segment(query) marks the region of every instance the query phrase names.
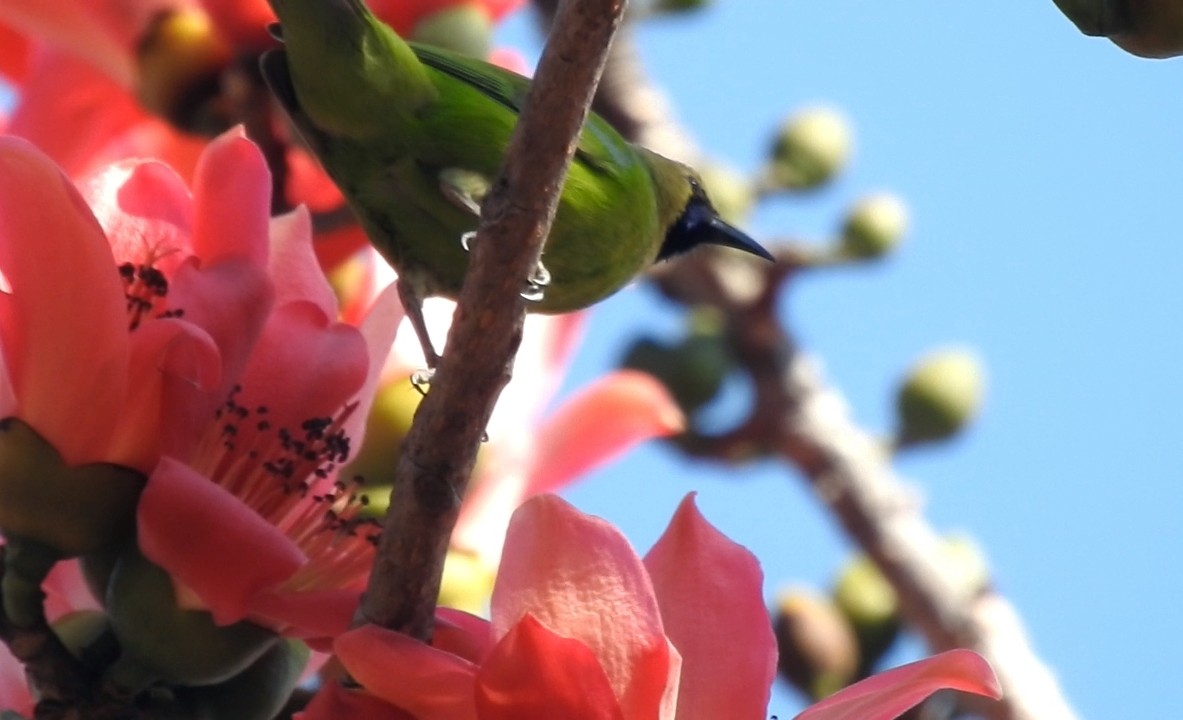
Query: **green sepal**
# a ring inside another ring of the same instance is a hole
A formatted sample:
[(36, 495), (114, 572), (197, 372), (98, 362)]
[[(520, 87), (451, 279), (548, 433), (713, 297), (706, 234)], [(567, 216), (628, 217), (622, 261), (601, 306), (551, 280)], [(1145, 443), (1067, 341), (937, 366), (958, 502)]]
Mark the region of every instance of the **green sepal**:
[(0, 420), (0, 528), (7, 538), (19, 537), (37, 541), (56, 550), (64, 557), (71, 557), (97, 550), (127, 536), (134, 530), (136, 505), (147, 478), (133, 469), (105, 463), (94, 463), (71, 467), (64, 463), (59, 452), (30, 426), (17, 418)]
[(223, 682), (242, 672), (274, 645), (278, 638), (274, 632), (253, 623), (244, 621), (224, 626), (216, 624), (210, 612), (178, 608), (173, 581), (167, 572), (143, 557), (135, 547), (129, 547), (120, 557), (111, 575), (106, 594), (106, 606), (124, 654), (112, 669), (112, 679), (125, 689), (137, 692), (153, 682), (198, 686)]

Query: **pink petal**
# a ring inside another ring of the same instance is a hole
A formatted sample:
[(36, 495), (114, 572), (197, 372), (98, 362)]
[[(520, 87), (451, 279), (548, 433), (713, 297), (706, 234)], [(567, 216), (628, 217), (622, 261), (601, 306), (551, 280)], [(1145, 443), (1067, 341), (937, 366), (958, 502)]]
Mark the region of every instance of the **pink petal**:
[(472, 663), (401, 634), (372, 625), (366, 625), (339, 636), (333, 647), (349, 674), (370, 693), (409, 713), (412, 717), (436, 720), (476, 720), (473, 686), (477, 668)]
[[(110, 461), (148, 473), (154, 468), (164, 448), (181, 444), (176, 435), (183, 433), (194, 438), (185, 440), (186, 448), (194, 442), (199, 428), (208, 425), (212, 412), (209, 404), (198, 402), (192, 398), (206, 399), (221, 379), (221, 359), (218, 349), (208, 334), (191, 324), (171, 319), (148, 322), (131, 335), (128, 375), (133, 380), (110, 447), (106, 453)], [(206, 410), (199, 418), (184, 410), (194, 406)]]
[(261, 266), (266, 265), (269, 248), (269, 228), (271, 193), (271, 174), (259, 148), (245, 136), (240, 125), (224, 133), (210, 143), (198, 163), (193, 184), (195, 211), (194, 246), (196, 254), (208, 260), (227, 255), (244, 257)]
[(332, 321), (314, 304), (307, 302), (292, 302), (273, 310), (241, 381), (243, 390), (238, 400), (247, 408), (266, 404), (272, 425), (297, 432), (305, 420), (336, 416), (341, 409), (363, 386), (369, 369), (368, 350), (365, 340), (357, 328)]
[(552, 632), (528, 613), (496, 646), (477, 674), (476, 695), (478, 713), (481, 720), (520, 720), (524, 718), (577, 718), (581, 720), (623, 720), (624, 716), (609, 682), (594, 653), (579, 641), (563, 637)]
[[(213, 384), (191, 386), (186, 394), (181, 387), (170, 399), (172, 415), (169, 422), (170, 435), (165, 451), (180, 457), (189, 457), (191, 445), (211, 420), (217, 407), (224, 402), (235, 384), (240, 381), (253, 351), (259, 342), (273, 305), (273, 288), (263, 268), (246, 259), (228, 257), (210, 264), (191, 257), (176, 270), (171, 282), (168, 298), (168, 309), (181, 317), (186, 324), (202, 330), (208, 334), (218, 353), (216, 378)], [(141, 326), (137, 333), (159, 321)]]
[(281, 305), (294, 300), (306, 300), (314, 303), (327, 315), (334, 315), (337, 311), (337, 300), (313, 251), (311, 218), (306, 207), (300, 206), (296, 210), (272, 219), (270, 226), (270, 253), (268, 263), (268, 274), (275, 279), (277, 303)]
[(494, 644), (491, 625), (487, 620), (462, 611), (439, 606), (436, 611), (436, 623), (432, 638), (432, 646), (478, 664), (488, 655)]
[(127, 12), (132, 6), (141, 5), (148, 11), (149, 3), (83, 2), (76, 0), (6, 0), (0, 7), (0, 19), (28, 35), (46, 40), (59, 47), (75, 53), (125, 86), (130, 86), (134, 74), (132, 52), (134, 40), (147, 17)]
[(892, 720), (939, 690), (952, 689), (999, 699), (1003, 694), (992, 669), (984, 658), (971, 650), (955, 649), (875, 675), (852, 685), (812, 706), (797, 716), (795, 720)]
[(250, 616), (265, 625), (279, 629), (286, 636), (298, 637), (310, 641), (318, 641), (339, 636), (350, 628), (361, 594), (361, 590), (341, 589), (324, 589), (301, 591), (285, 591), (272, 587), (251, 599)]
[(24, 666), (13, 656), (6, 646), (0, 644), (0, 707), (4, 710), (10, 710), (22, 717), (32, 717), (34, 701), (25, 678)]
[[(106, 241), (94, 217), (64, 175), (38, 149), (18, 138), (0, 138), (0, 266), (12, 295), (0, 294), (0, 336), (12, 391), (19, 404), (19, 414), (60, 451), (68, 464), (100, 460), (126, 390), (127, 334), (123, 292)], [(76, 411), (82, 401), (89, 411)]]
[(739, 720), (764, 720), (778, 653), (762, 597), (763, 576), (755, 556), (708, 524), (695, 507), (692, 493), (683, 500), (664, 534), (643, 560), (653, 583), (667, 635), (683, 658), (678, 700), (677, 720), (710, 720), (723, 717)]
[(229, 624), (245, 618), (249, 612), (251, 599), (262, 591), (287, 579), (306, 561), (304, 555), (288, 538), (221, 487), (191, 468), (165, 456), (145, 487), (138, 509), (138, 542), (145, 556), (167, 570), (179, 583), (195, 592), (207, 606), (219, 624)]
[(399, 299), (396, 285), (390, 284), (378, 295), (359, 327), (368, 349), (368, 370), (363, 384), (356, 394), (355, 399), (357, 406), (344, 426), (345, 434), (351, 438), (355, 449), (360, 447), (364, 436), (364, 431), (383, 371), (386, 359), (389, 354), (400, 323), (405, 316), (405, 312)]
[[(91, 592), (77, 560), (71, 560), (57, 563), (44, 583), (46, 615), (51, 622), (68, 613), (79, 610), (100, 610), (101, 606)], [(0, 702), (0, 707), (6, 707)]]
[(638, 443), (652, 438), (671, 435), (684, 427), (683, 415), (664, 387), (650, 375), (634, 371), (617, 371), (601, 378), (572, 397), (544, 422), (538, 442), (536, 459), (526, 490), (527, 497), (539, 493), (556, 491), (582, 475), (618, 456)]
[(190, 242), (193, 222), (192, 201), (187, 186), (174, 170), (162, 163), (128, 160), (109, 165), (84, 180), (79, 187), (107, 235), (117, 264), (127, 262), (150, 265), (171, 278), (178, 265), (192, 253)]
[(585, 515), (557, 496), (543, 495), (526, 502), (513, 515), (506, 538), (505, 551), (492, 597), (492, 621), (496, 635), (501, 638), (529, 612), (553, 632), (582, 642), (594, 652), (615, 691), (626, 718), (667, 718), (667, 689), (677, 682), (677, 668), (664, 634), (656, 600), (646, 570), (622, 533), (606, 521)]

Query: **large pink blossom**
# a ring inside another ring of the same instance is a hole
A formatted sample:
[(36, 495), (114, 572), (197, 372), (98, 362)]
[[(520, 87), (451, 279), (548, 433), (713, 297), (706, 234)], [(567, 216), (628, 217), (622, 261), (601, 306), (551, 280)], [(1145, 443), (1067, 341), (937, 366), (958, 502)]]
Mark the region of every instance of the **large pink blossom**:
[(0, 269), (8, 285), (0, 300), (0, 344), (4, 366), (0, 378), (0, 417), (19, 417), (50, 442), (70, 465), (102, 461), (150, 471), (184, 419), (213, 406), (225, 377), (244, 362), (246, 351), (260, 331), (273, 297), (265, 266), (267, 249), (266, 170), (256, 149), (239, 134), (229, 133), (211, 145), (198, 169), (193, 194), (171, 170), (156, 162), (128, 162), (113, 166), (82, 183), (82, 195), (50, 160), (22, 139), (0, 137)]
[[(307, 710), (306, 720), (333, 717), (506, 720), (529, 717), (704, 720), (723, 717), (739, 720), (763, 718), (775, 669), (775, 644), (761, 598), (761, 573), (755, 558), (704, 521), (689, 498), (682, 504), (664, 535), (642, 561), (619, 531), (605, 521), (582, 514), (554, 495), (541, 495), (526, 502), (514, 515), (492, 601), (491, 623), (453, 611), (441, 611), (432, 646), (370, 625), (344, 634), (333, 644), (339, 659), (364, 690), (354, 691), (330, 683)], [(365, 714), (342, 714), (351, 707), (365, 709)]]
[(352, 483), (337, 472), (359, 440), (377, 379), (402, 311), (392, 290), (381, 293), (359, 327), (338, 321), (336, 302), (313, 256), (308, 213), (300, 212), (275, 222), (269, 268), (276, 284), (276, 304), (233, 386), (192, 436), (195, 442), (163, 460), (150, 477), (139, 506), (138, 539), (144, 554), (172, 574), (181, 600), (189, 606), (209, 610), (220, 625), (248, 619), (279, 631), (309, 638), (328, 637), (344, 630), (369, 572), (377, 527), (359, 514), (361, 497)]

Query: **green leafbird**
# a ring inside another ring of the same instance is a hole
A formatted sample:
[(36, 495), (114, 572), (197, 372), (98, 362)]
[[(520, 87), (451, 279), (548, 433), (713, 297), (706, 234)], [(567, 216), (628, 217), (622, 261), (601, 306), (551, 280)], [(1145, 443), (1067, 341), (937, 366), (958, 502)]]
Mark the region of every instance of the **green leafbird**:
[[(346, 197), (372, 243), (399, 273), (402, 298), (432, 367), (436, 358), (422, 325), (419, 304), (428, 295), (457, 296), (468, 264), (468, 242), (477, 227), (481, 204), (498, 170), (531, 81), (505, 69), (435, 48), (408, 43), (372, 15), (361, 0), (269, 0), (280, 21), (284, 49), (267, 53), (262, 62), (264, 76), (303, 138)], [(770, 259), (768, 252), (746, 235), (718, 217), (692, 169), (626, 141), (602, 119), (591, 114), (582, 131), (539, 268), (526, 284), (533, 312), (558, 313), (584, 308), (614, 293), (650, 264), (704, 244), (727, 245)]]

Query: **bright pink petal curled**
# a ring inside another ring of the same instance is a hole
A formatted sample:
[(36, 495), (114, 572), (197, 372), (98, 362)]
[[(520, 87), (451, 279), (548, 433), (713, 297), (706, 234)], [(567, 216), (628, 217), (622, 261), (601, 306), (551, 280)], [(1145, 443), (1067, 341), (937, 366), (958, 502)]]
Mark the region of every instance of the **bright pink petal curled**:
[(332, 639), (349, 630), (360, 599), (362, 590), (337, 588), (293, 590), (275, 587), (263, 591), (251, 599), (250, 617), (258, 623), (273, 628), (285, 635), (303, 639), (316, 649), (329, 651)]
[(976, 653), (962, 649), (955, 649), (875, 675), (848, 687), (812, 706), (797, 716), (795, 720), (892, 720), (939, 690), (952, 689), (999, 699), (1003, 694), (992, 669), (986, 660)]
[(596, 654), (614, 690), (626, 718), (672, 718), (672, 691), (676, 691), (678, 660), (667, 643), (657, 605), (646, 570), (625, 537), (607, 521), (583, 514), (559, 497), (547, 495), (529, 500), (515, 512), (506, 537), (505, 552), (492, 598), (492, 620), (496, 636), (502, 637), (529, 612), (553, 632), (582, 642)]
[(165, 456), (150, 478), (138, 505), (138, 542), (145, 556), (165, 569), (182, 585), (190, 589), (203, 601), (219, 624), (229, 624), (247, 618), (253, 596), (289, 578), (305, 561), (303, 554), (286, 536), (224, 489), (191, 468)]
[(594, 653), (581, 642), (552, 633), (532, 615), (527, 614), (502, 638), (477, 674), (476, 701), (480, 720), (520, 720), (524, 718), (571, 718), (581, 720), (625, 720), (606, 675)]
[(271, 192), (271, 175), (259, 148), (245, 136), (241, 125), (224, 133), (210, 143), (198, 163), (193, 184), (195, 212), (194, 245), (196, 255), (211, 261), (225, 255), (245, 257), (261, 266), (265, 266), (269, 245), (269, 228)]
[(370, 693), (407, 712), (413, 717), (434, 720), (475, 720), (474, 682), (477, 668), (474, 664), (402, 634), (371, 625), (367, 625), (341, 635), (334, 643), (334, 650), (350, 675)]
[(527, 495), (558, 490), (579, 476), (607, 462), (642, 441), (675, 433), (684, 428), (684, 417), (665, 388), (650, 375), (634, 371), (618, 371), (601, 378), (571, 398), (544, 422), (538, 445), (536, 464), (528, 482)]
[(690, 494), (684, 499), (666, 531), (643, 560), (654, 586), (666, 633), (683, 658), (677, 720), (710, 720), (725, 717), (735, 720), (764, 720), (776, 666), (776, 645), (762, 598), (763, 577), (757, 560), (750, 552), (721, 534), (700, 515)]
[[(0, 408), (5, 415), (19, 414), (60, 451), (68, 464), (101, 460), (126, 391), (127, 335), (123, 292), (103, 232), (73, 186), (45, 155), (28, 143), (16, 138), (0, 138), (0, 270), (12, 294), (0, 294), (0, 334), (15, 407)], [(87, 412), (78, 412), (78, 398), (86, 398)]]
[(31, 717), (35, 702), (29, 689), (26, 678), (23, 664), (14, 657), (6, 646), (0, 646), (0, 708), (18, 713), (22, 717)]
[(494, 644), (491, 625), (487, 620), (456, 609), (441, 607), (436, 609), (436, 622), (432, 640), (433, 646), (478, 664), (488, 655)]

